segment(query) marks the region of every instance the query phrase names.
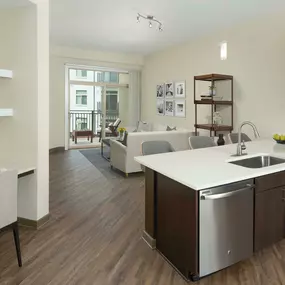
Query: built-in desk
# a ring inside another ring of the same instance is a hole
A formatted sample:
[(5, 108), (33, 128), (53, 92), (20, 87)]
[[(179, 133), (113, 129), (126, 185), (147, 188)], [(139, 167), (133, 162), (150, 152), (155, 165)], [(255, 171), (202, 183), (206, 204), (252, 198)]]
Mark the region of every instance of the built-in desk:
[(18, 178), (20, 178), (33, 174), (35, 172), (36, 168), (25, 168), (27, 169), (22, 169), (18, 170)]

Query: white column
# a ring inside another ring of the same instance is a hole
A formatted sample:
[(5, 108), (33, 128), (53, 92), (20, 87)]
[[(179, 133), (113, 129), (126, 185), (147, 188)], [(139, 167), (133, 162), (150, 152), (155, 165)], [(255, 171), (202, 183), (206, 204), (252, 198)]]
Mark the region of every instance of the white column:
[(38, 194), (37, 199), (37, 218), (40, 219), (49, 213), (49, 0), (44, 1), (37, 2), (37, 47), (38, 55), (37, 53), (38, 67), (38, 134), (37, 179), (37, 190)]
[(49, 0), (29, 0), (37, 5), (37, 63), (38, 71), (37, 90), (38, 92), (37, 113), (37, 167), (37, 221), (49, 213)]

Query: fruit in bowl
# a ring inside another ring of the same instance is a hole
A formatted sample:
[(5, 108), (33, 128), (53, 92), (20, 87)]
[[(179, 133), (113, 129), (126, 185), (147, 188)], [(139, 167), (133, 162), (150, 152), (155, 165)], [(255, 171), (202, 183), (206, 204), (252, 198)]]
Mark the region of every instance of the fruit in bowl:
[(277, 143), (281, 144), (285, 144), (285, 135), (274, 134), (273, 138)]

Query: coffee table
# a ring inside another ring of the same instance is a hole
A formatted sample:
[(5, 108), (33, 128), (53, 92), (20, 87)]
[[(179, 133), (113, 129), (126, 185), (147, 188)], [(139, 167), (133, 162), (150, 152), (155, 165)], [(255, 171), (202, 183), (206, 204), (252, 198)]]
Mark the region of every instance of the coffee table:
[(88, 142), (90, 137), (91, 139), (91, 144), (93, 141), (93, 132), (90, 130), (74, 130), (72, 133), (72, 141), (74, 141), (76, 145), (77, 143), (77, 138), (80, 137), (87, 137)]

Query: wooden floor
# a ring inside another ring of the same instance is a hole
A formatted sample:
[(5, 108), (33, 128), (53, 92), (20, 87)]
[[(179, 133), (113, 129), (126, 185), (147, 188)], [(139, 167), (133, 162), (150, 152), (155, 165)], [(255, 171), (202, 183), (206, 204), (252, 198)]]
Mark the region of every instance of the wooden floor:
[[(11, 233), (6, 233), (0, 236), (0, 284), (44, 285), (86, 284), (95, 285), (123, 284), (128, 285), (144, 284), (153, 285), (178, 285), (187, 284), (157, 252), (150, 249), (141, 239), (144, 216), (144, 182), (142, 176), (131, 176), (127, 179), (111, 173), (102, 173), (95, 167), (77, 150), (62, 153), (52, 154), (50, 158), (50, 204), (51, 220), (38, 231), (25, 228), (20, 229), (23, 260), (24, 265), (20, 270), (17, 265), (13, 241)], [(195, 284), (199, 285), (220, 285), (285, 284), (285, 241), (277, 245), (261, 252), (254, 257), (204, 279)]]

